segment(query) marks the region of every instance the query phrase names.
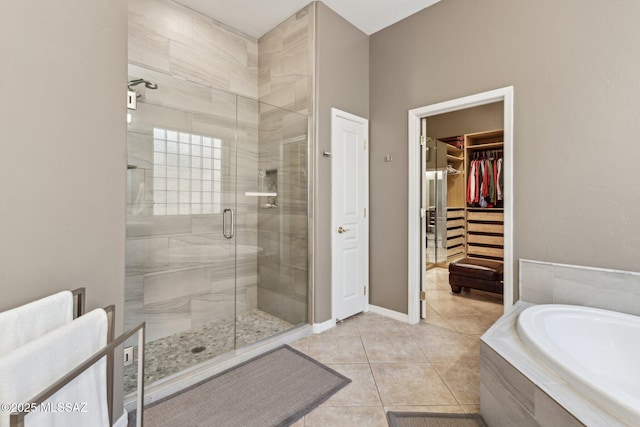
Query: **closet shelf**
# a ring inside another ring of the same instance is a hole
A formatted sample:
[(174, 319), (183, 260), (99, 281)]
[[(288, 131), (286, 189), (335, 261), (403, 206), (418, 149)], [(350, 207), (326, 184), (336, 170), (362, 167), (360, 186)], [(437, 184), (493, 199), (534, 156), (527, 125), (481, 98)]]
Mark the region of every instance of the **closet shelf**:
[(447, 145), (447, 154), (452, 156), (460, 158), (461, 161), (463, 158), (463, 150), (448, 144)]
[(465, 159), (462, 157), (458, 157), (448, 154), (447, 155), (447, 161), (452, 161), (461, 162)]
[(484, 150), (494, 148), (502, 148), (504, 144), (503, 142), (493, 142), (491, 143), (487, 143), (475, 145), (471, 145), (467, 146), (468, 151), (469, 150)]

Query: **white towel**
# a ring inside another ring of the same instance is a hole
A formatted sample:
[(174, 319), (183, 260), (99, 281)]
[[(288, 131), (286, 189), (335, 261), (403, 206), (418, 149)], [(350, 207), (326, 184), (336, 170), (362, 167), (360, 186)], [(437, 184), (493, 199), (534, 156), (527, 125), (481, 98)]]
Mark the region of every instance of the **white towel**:
[(73, 294), (69, 291), (63, 291), (4, 312), (0, 313), (0, 356), (4, 355), (52, 330), (69, 322), (73, 319)]
[[(107, 327), (107, 313), (102, 309), (96, 309), (22, 346), (10, 353), (0, 357), (0, 403), (25, 403), (86, 360), (106, 345)], [(25, 427), (104, 427), (109, 425), (106, 386), (106, 359), (103, 358), (43, 403), (42, 408), (49, 408), (48, 412), (31, 412), (25, 419)], [(0, 427), (9, 427), (10, 412), (0, 411)]]

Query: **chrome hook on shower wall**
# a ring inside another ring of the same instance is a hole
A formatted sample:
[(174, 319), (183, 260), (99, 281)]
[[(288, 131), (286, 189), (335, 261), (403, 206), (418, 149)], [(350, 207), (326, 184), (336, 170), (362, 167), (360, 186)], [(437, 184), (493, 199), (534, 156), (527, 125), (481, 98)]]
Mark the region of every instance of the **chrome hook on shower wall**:
[(128, 89), (132, 91), (134, 91), (133, 86), (136, 86), (140, 84), (144, 83), (145, 87), (154, 90), (158, 88), (157, 84), (151, 81), (143, 79), (135, 79), (128, 82)]

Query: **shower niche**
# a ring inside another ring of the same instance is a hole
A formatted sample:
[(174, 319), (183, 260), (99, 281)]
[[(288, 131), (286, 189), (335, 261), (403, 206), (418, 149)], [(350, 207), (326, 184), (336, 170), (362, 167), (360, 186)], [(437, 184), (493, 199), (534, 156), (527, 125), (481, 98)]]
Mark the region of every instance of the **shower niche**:
[(277, 180), (278, 178), (277, 169), (267, 170), (261, 169), (258, 174), (259, 180), (258, 191), (244, 193), (248, 195), (259, 197), (259, 207), (263, 209), (268, 209), (277, 208), (278, 187)]
[(277, 196), (278, 184), (277, 186), (278, 174), (277, 169), (273, 169), (265, 171), (264, 184), (264, 191), (268, 194), (261, 200), (260, 207), (264, 209), (277, 208)]

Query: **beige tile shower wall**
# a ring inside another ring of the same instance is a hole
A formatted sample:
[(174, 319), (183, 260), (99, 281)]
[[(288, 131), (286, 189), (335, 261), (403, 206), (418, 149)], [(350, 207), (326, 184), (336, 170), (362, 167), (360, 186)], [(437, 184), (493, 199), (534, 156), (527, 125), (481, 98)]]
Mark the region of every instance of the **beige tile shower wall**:
[(159, 0), (129, 0), (128, 38), (128, 52), (129, 62), (140, 64), (160, 71), (219, 89), (256, 99), (258, 95), (258, 45), (256, 40), (226, 27), (219, 23), (205, 16), (169, 1)]
[(569, 265), (521, 259), (519, 263), (519, 274), (520, 294), (523, 301), (539, 304), (567, 304), (599, 308), (637, 315), (640, 315), (640, 273), (636, 272), (606, 269), (583, 266)]
[(259, 39), (259, 101), (275, 106), (308, 115), (312, 114), (312, 104), (313, 53), (314, 9), (313, 3), (286, 20)]
[[(259, 134), (259, 168), (267, 171), (277, 171), (278, 208), (258, 208), (258, 244), (260, 251), (258, 258), (259, 283), (258, 288), (258, 308), (295, 324), (307, 321), (308, 303), (308, 279), (307, 258), (308, 232), (307, 228), (308, 172), (307, 166), (308, 128), (307, 116), (311, 115), (313, 108), (312, 85), (313, 73), (314, 7), (312, 3), (286, 20), (262, 37), (259, 41), (259, 98), (261, 103)], [(269, 106), (276, 106), (290, 111), (276, 109)], [(262, 206), (267, 201), (261, 199)]]

